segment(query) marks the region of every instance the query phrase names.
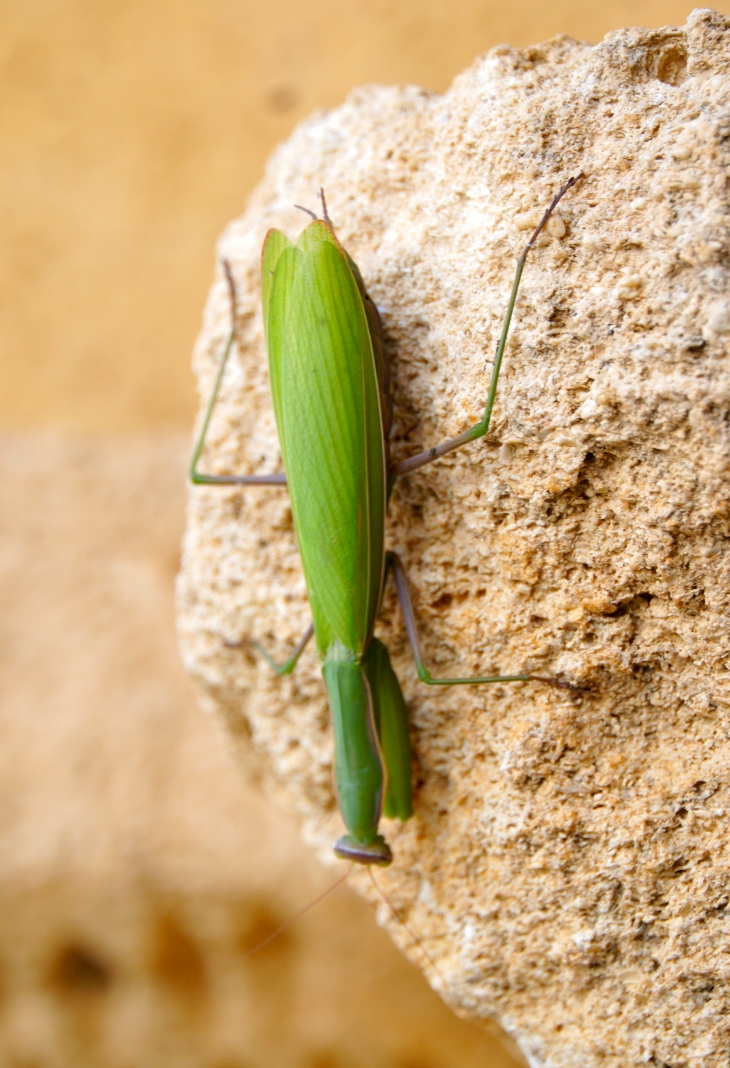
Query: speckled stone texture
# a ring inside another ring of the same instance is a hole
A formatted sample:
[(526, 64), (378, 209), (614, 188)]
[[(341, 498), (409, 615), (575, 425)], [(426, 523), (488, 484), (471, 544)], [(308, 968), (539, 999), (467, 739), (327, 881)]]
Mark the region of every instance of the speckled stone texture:
[[(517, 255), (533, 222), (567, 175), (586, 171), (527, 265), (489, 437), (397, 483), (390, 511), (388, 541), (407, 564), (428, 659), (438, 674), (525, 670), (569, 679), (590, 691), (574, 695), (534, 683), (432, 691), (418, 683), (394, 596), (389, 588), (377, 632), (389, 645), (407, 696), (415, 750), (416, 816), (407, 826), (385, 825), (397, 858), (380, 882), (436, 966), (429, 978), (455, 1010), (479, 1021), (494, 1016), (516, 1037), (532, 1065), (584, 1068), (646, 1064), (713, 1068), (730, 1064), (730, 940), (727, 923), (730, 721), (728, 406), (730, 338), (728, 167), (730, 160), (730, 19), (702, 9), (681, 29), (617, 31), (595, 48), (562, 37), (530, 49), (497, 48), (473, 64), (442, 97), (409, 87), (360, 89), (338, 110), (313, 116), (277, 151), (248, 209), (220, 240), (239, 284), (238, 349), (224, 383), (206, 455), (208, 471), (260, 473), (279, 467), (259, 309), (259, 253), (268, 226), (296, 234), (305, 222), (293, 203), (315, 204), (316, 189), (325, 186), (334, 222), (382, 312), (395, 383), (394, 456), (398, 459), (460, 432), (478, 418)], [(332, 743), (323, 683), (314, 651), (307, 651), (293, 677), (280, 681), (263, 662), (231, 643), (254, 636), (282, 658), (307, 625), (308, 612), (286, 490), (194, 488), (191, 495), (179, 605), (183, 652), (207, 706), (226, 717), (232, 736), (278, 796), (303, 815), (307, 837), (325, 858), (340, 828), (331, 775)], [(203, 398), (208, 395), (230, 322), (225, 285), (219, 272), (194, 358)], [(413, 959), (424, 959), (380, 903), (380, 918)], [(365, 872), (351, 879), (375, 898)]]

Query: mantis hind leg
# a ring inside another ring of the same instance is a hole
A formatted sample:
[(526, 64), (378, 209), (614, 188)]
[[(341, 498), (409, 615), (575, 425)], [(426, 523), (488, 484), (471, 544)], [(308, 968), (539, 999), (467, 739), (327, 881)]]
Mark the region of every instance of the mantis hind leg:
[(223, 378), (228, 359), (236, 337), (236, 313), (237, 297), (235, 284), (229, 263), (223, 259), (222, 265), (228, 283), (231, 303), (231, 328), (221, 360), (212, 393), (207, 406), (200, 433), (195, 445), (189, 471), (190, 480), (195, 484), (212, 485), (286, 485), (286, 476), (282, 473), (275, 473), (267, 475), (252, 475), (246, 476), (205, 474), (198, 471), (198, 464), (203, 451), (213, 411)]
[(465, 432), (432, 448), (393, 465), (390, 472), (391, 479), (422, 467), (470, 442), (482, 437), (488, 432), (495, 400), (500, 369), (521, 279), (527, 256), (564, 194), (584, 176), (582, 172), (567, 181), (555, 196), (532, 235), (518, 260), (508, 305), (495, 355), (484, 414), (481, 420)]
[(390, 551), (387, 555), (387, 566), (392, 568), (408, 637), (413, 653), (419, 678), (424, 683), (429, 685), (444, 686), (537, 681), (560, 688), (576, 691), (581, 689), (569, 683), (547, 677), (527, 673), (508, 675), (479, 676), (460, 678), (434, 678), (426, 666), (416, 624), (415, 615), (405, 571), (398, 555)]

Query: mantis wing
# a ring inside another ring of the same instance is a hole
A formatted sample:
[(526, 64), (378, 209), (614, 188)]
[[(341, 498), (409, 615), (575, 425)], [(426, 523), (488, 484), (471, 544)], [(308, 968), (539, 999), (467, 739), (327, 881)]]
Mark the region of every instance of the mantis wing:
[(268, 297), (267, 334), (273, 402), (290, 493), (295, 526), (320, 650), (323, 654), (335, 638), (358, 658), (363, 655), (371, 634), (382, 586), (386, 489), (384, 443), (376, 368), (367, 316), (358, 286), (338, 241), (326, 223), (316, 222), (307, 227), (296, 246), (270, 249), (278, 253)]

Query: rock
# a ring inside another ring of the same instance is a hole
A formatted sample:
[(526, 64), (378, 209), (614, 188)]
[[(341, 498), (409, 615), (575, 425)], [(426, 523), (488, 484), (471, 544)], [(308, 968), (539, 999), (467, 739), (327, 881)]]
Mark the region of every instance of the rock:
[[(442, 97), (410, 87), (360, 89), (335, 111), (315, 114), (275, 153), (245, 215), (226, 230), (218, 251), (231, 262), (238, 286), (238, 351), (227, 374), (205, 457), (207, 471), (263, 473), (280, 465), (269, 395), (259, 302), (259, 257), (263, 234), (273, 225), (295, 235), (306, 221), (292, 204), (316, 206), (315, 191), (324, 185), (333, 219), (382, 313), (395, 383), (394, 457), (401, 458), (460, 432), (479, 417), (517, 255), (552, 194), (569, 174), (586, 172), (527, 264), (489, 437), (397, 483), (390, 510), (388, 541), (408, 566), (427, 657), (438, 675), (526, 671), (568, 679), (589, 691), (576, 694), (533, 683), (430, 691), (418, 683), (394, 596), (389, 587), (377, 631), (388, 644), (408, 698), (415, 751), (416, 815), (406, 826), (385, 825), (397, 858), (380, 883), (433, 965), (380, 902), (380, 920), (456, 1011), (475, 1020), (500, 1019), (535, 1066), (728, 1065), (728, 853), (730, 722), (728, 403), (728, 164), (730, 160), (730, 19), (701, 9), (680, 29), (618, 31), (594, 48), (562, 37), (526, 50), (498, 47), (474, 63)], [(324, 690), (314, 650), (285, 681), (235, 643), (253, 636), (282, 657), (308, 624), (308, 609), (285, 490), (194, 488), (191, 493), (179, 603), (183, 652), (208, 708), (216, 708), (274, 793), (302, 814), (308, 839), (326, 860), (340, 827), (331, 779), (332, 743)], [(226, 286), (219, 271), (194, 359), (203, 399), (208, 397), (229, 326)], [(368, 875), (358, 871), (351, 880), (376, 901)]]

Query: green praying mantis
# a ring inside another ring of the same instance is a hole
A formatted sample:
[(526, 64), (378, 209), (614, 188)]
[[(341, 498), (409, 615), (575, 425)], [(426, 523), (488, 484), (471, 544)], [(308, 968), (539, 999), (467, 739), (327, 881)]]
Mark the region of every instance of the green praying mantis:
[(526, 259), (561, 198), (581, 177), (582, 173), (568, 180), (553, 199), (518, 260), (481, 420), (458, 436), (407, 459), (391, 464), (388, 443), (392, 419), (389, 367), (384, 352), (381, 320), (357, 267), (335, 235), (322, 191), (322, 218), (303, 208), (313, 218), (294, 244), (276, 228), (267, 232), (262, 251), (262, 304), (273, 406), (285, 473), (266, 475), (210, 475), (197, 470), (214, 407), (236, 332), (236, 288), (229, 263), (222, 263), (230, 290), (232, 325), (192, 458), (189, 476), (193, 483), (211, 485), (288, 485), (295, 529), (313, 620), (286, 662), (278, 665), (257, 642), (252, 643), (280, 676), (291, 672), (313, 634), (322, 663), (334, 730), (334, 773), (339, 807), (347, 832), (333, 847), (338, 857), (366, 865), (386, 866), (392, 862), (391, 848), (379, 830), (380, 815), (405, 821), (412, 815), (410, 742), (405, 701), (385, 646), (373, 634), (388, 573), (392, 572), (420, 681), (429, 685), (445, 686), (537, 681), (573, 689), (568, 683), (528, 673), (464, 678), (433, 678), (424, 661), (406, 575), (398, 555), (385, 549), (385, 510), (396, 479), (484, 436), (489, 429), (508, 332)]

